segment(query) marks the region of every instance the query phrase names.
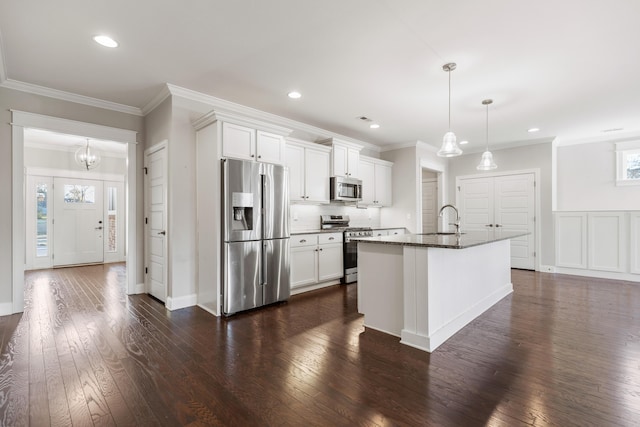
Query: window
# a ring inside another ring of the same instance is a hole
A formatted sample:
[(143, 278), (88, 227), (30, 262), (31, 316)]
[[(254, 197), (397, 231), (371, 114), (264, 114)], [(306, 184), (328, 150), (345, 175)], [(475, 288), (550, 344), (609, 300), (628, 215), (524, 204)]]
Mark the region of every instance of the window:
[(38, 183), (36, 189), (36, 257), (48, 257), (48, 236), (47, 205), (48, 189), (46, 183)]
[(631, 142), (616, 143), (617, 173), (616, 181), (617, 185), (640, 185), (640, 141), (633, 141)]
[(95, 204), (95, 186), (73, 185), (64, 185), (64, 199), (65, 203), (74, 203)]
[(107, 252), (116, 252), (117, 250), (117, 187), (108, 187), (107, 194), (107, 213), (108, 217), (107, 222)]

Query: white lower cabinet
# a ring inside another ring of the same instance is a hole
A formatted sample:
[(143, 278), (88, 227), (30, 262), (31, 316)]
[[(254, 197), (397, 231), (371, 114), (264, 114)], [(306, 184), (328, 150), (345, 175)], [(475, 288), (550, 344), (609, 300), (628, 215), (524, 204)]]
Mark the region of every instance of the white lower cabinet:
[(343, 256), (342, 233), (320, 233), (314, 234), (294, 235), (291, 239), (291, 288), (294, 289), (308, 286), (314, 289), (322, 286), (312, 286), (339, 279), (343, 276)]

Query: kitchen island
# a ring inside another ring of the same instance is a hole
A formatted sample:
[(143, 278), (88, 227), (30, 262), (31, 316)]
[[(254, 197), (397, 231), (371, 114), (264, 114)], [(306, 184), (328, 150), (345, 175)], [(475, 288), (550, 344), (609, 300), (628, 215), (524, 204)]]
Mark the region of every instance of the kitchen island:
[(364, 326), (401, 337), (401, 343), (431, 352), (475, 318), (513, 291), (510, 270), (510, 239), (522, 236), (528, 233), (493, 230), (485, 232), (471, 232), (460, 235), (450, 234), (409, 234), (358, 239), (358, 311), (364, 315)]

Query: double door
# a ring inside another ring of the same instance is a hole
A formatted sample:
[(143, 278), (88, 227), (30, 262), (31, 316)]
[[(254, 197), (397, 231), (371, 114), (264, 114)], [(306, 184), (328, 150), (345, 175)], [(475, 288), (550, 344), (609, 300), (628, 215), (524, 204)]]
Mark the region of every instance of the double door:
[(520, 174), (477, 178), (461, 178), (458, 182), (458, 196), (457, 205), (460, 210), (462, 232), (494, 233), (499, 235), (503, 230), (513, 232), (525, 232), (530, 234), (520, 237), (511, 239), (511, 267), (534, 270), (535, 266), (535, 180), (533, 172)]

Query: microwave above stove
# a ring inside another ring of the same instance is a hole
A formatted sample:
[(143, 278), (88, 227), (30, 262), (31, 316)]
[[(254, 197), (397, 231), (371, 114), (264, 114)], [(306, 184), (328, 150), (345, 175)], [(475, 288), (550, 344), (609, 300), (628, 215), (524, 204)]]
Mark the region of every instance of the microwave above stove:
[(331, 201), (347, 201), (356, 202), (362, 200), (362, 181), (356, 178), (340, 177), (330, 177), (330, 197)]

